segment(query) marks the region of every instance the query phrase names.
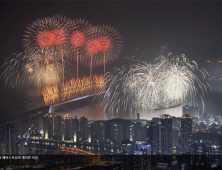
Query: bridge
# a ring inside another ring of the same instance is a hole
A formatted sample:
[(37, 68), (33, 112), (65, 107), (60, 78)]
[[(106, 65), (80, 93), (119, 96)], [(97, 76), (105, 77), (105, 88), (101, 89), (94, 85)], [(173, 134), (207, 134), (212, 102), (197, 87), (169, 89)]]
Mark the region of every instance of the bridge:
[(117, 145), (105, 143), (76, 143), (76, 142), (52, 140), (48, 139), (47, 140), (43, 139), (38, 139), (40, 140), (34, 139), (29, 139), (28, 142), (28, 147), (31, 148), (44, 149), (58, 151), (58, 148), (64, 155), (69, 154), (79, 153), (77, 152), (81, 150), (82, 150), (86, 151), (81, 153), (88, 155), (92, 155), (91, 154), (87, 154), (92, 152), (96, 154), (104, 154), (106, 155), (111, 153), (112, 154), (118, 154), (121, 150), (121, 145)]
[(80, 149), (76, 148), (64, 147), (59, 147), (59, 152), (64, 152), (62, 153), (66, 152), (67, 156), (68, 154), (81, 155), (94, 155), (96, 154)]
[(105, 93), (103, 92), (102, 91), (104, 86), (105, 80), (104, 76), (102, 75), (98, 76), (97, 75), (90, 77), (86, 77), (74, 79), (72, 79), (65, 83), (61, 85), (60, 86), (56, 85), (45, 87), (43, 88), (42, 92), (45, 104), (46, 105), (53, 107), (55, 107), (63, 104), (90, 97), (97, 95), (99, 93)]

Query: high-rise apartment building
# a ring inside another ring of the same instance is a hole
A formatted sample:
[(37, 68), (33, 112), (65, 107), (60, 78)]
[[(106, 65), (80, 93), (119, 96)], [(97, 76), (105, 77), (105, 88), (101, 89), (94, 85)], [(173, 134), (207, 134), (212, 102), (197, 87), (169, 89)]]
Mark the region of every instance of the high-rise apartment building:
[(159, 148), (160, 140), (159, 142), (160, 134), (160, 124), (157, 122), (147, 122), (146, 127), (146, 143), (150, 145), (152, 149), (152, 155), (155, 155), (159, 153)]
[(172, 143), (173, 147), (177, 147), (179, 144), (179, 140), (178, 135), (179, 137), (179, 132), (178, 132), (180, 128), (176, 127), (173, 127), (172, 132)]
[(146, 123), (142, 123), (138, 121), (136, 122), (135, 122), (133, 130), (134, 135), (133, 133), (133, 141), (141, 140), (144, 141), (146, 140)]
[(100, 143), (105, 141), (105, 124), (104, 122), (106, 121), (96, 121), (94, 122), (93, 123), (93, 128), (92, 141), (94, 142), (98, 142)]
[(22, 139), (20, 139), (19, 141), (18, 139), (17, 145), (18, 143), (17, 147), (18, 145), (18, 155), (24, 155), (28, 154), (28, 148), (26, 144), (28, 142), (26, 141), (27, 139), (26, 140)]
[(88, 136), (88, 142), (91, 143), (92, 142), (93, 132), (93, 124), (94, 122), (93, 121), (89, 121), (88, 124), (87, 132)]
[(81, 118), (80, 116), (79, 125), (80, 129), (79, 130), (79, 139), (80, 141), (84, 141), (88, 140), (88, 121), (86, 116), (84, 114)]
[(73, 119), (69, 117), (69, 114), (67, 114), (63, 117), (62, 122), (63, 120), (63, 131), (64, 139), (62, 140), (71, 140), (71, 131), (72, 125), (71, 127), (72, 120)]
[(0, 155), (5, 155), (5, 151), (6, 151), (4, 139), (1, 139), (0, 142)]
[(17, 146), (17, 141), (16, 130), (13, 124), (11, 123), (7, 123), (4, 128), (4, 143), (3, 147), (5, 148), (5, 155), (15, 155), (19, 154), (17, 153), (18, 149)]
[(134, 146), (133, 142), (127, 139), (126, 139), (122, 141), (121, 142), (121, 153), (124, 155), (133, 155), (133, 146)]
[(116, 144), (121, 144), (121, 140), (122, 141), (126, 139), (130, 139), (128, 140), (133, 141), (133, 135), (134, 123), (130, 121), (125, 119), (120, 119), (119, 118), (115, 119), (109, 120), (105, 122), (105, 140), (107, 140), (108, 139)]
[(151, 145), (149, 145), (137, 143), (136, 146), (136, 147), (134, 151), (134, 155), (138, 155), (139, 156), (134, 156), (133, 165), (132, 164), (134, 170), (135, 169), (142, 169), (151, 170)]
[(189, 154), (187, 153), (191, 154), (192, 152), (192, 145), (193, 141), (192, 132), (192, 119), (189, 114), (183, 114), (182, 118), (181, 119), (181, 133), (182, 149), (182, 154)]
[(79, 125), (79, 119), (78, 121), (77, 116), (75, 116), (72, 120), (72, 135), (71, 135), (73, 139), (74, 142), (77, 142), (78, 141), (78, 137)]
[(62, 118), (61, 114), (57, 114), (54, 118), (54, 139), (58, 140), (62, 140), (63, 130)]
[(171, 155), (172, 153), (172, 117), (168, 114), (163, 114), (161, 120), (161, 154), (164, 155)]
[(47, 115), (44, 115), (43, 122), (44, 139), (53, 139), (53, 115), (49, 114), (45, 114)]

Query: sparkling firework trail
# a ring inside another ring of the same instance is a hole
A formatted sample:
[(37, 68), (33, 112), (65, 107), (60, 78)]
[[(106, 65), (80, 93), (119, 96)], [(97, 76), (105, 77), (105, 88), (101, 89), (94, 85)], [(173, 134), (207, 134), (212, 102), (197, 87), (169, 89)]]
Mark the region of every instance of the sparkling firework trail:
[(103, 96), (103, 93), (97, 94), (99, 95), (95, 98), (99, 98), (102, 103), (104, 107), (104, 111), (111, 112), (119, 112), (127, 110), (132, 111), (134, 108), (133, 95), (132, 97), (128, 90), (124, 88), (126, 83), (126, 79), (127, 75), (124, 67), (121, 69), (115, 68), (114, 70), (114, 74), (110, 73), (106, 73), (105, 76), (105, 83), (102, 92), (104, 91), (106, 92)]
[[(13, 57), (7, 59), (3, 66), (5, 69), (2, 75), (6, 85), (13, 86), (11, 87), (16, 87), (20, 86), (27, 85), (39, 88), (45, 86), (53, 85), (56, 84), (61, 83), (62, 75), (62, 66), (61, 61), (57, 61), (52, 59), (54, 58), (47, 54), (47, 58), (42, 58), (42, 56), (40, 55), (35, 55), (35, 57), (30, 58), (29, 56), (23, 53), (20, 53), (16, 55), (13, 55)], [(68, 69), (66, 70), (67, 74), (71, 74), (70, 73)]]
[[(17, 54), (13, 54), (12, 57), (7, 58), (2, 68), (4, 69), (3, 73), (2, 73), (1, 77), (3, 77), (5, 84), (11, 87), (20, 86), (24, 85), (25, 75), (21, 74), (24, 72), (24, 66), (26, 62), (27, 64), (28, 59), (26, 55), (23, 54), (25, 53), (21, 53)], [(28, 70), (31, 71), (31, 70), (32, 69)]]
[[(206, 91), (207, 87), (205, 87), (210, 85), (200, 80), (205, 76), (204, 71), (198, 69), (197, 65), (194, 61), (190, 62), (183, 54), (181, 57), (160, 57), (155, 60), (153, 64), (143, 64), (133, 65), (127, 73), (122, 73), (126, 71), (123, 68), (122, 70), (116, 69), (113, 74), (111, 73), (106, 74), (106, 80), (104, 88), (106, 92), (104, 96), (100, 95), (99, 96), (104, 106), (104, 110), (109, 112), (113, 112), (117, 113), (123, 111), (135, 111), (133, 112), (152, 110), (161, 108), (165, 108), (172, 107), (183, 104), (197, 105), (196, 98), (199, 97), (203, 99), (202, 97)], [(200, 72), (201, 79), (195, 74), (196, 72)]]

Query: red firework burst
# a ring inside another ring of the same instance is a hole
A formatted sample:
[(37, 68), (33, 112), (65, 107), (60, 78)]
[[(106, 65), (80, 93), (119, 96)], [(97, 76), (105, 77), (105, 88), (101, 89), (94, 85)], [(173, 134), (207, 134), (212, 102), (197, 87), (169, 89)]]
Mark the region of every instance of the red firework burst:
[(54, 33), (55, 38), (54, 45), (58, 45), (56, 46), (62, 45), (65, 41), (66, 37), (65, 36), (65, 31), (61, 29), (56, 29), (51, 31), (52, 33), (53, 35)]
[(86, 44), (86, 48), (88, 52), (90, 55), (94, 55), (100, 52), (101, 46), (100, 48), (100, 44), (98, 40), (99, 39), (93, 39), (89, 40)]
[(109, 39), (105, 36), (104, 37), (100, 37), (98, 40), (98, 41), (100, 45), (99, 46), (100, 50), (105, 52), (106, 51), (110, 48), (111, 43)]
[(83, 33), (79, 31), (75, 31), (71, 36), (70, 40), (72, 45), (75, 47), (80, 47), (84, 45), (85, 41), (85, 37), (84, 33)]
[(37, 42), (39, 46), (43, 48), (47, 48), (51, 46), (55, 43), (56, 38), (54, 34), (48, 31), (45, 31), (38, 33), (37, 38)]
[(72, 21), (70, 28), (71, 35), (69, 43), (71, 47), (73, 56), (73, 59), (76, 60), (76, 64), (77, 76), (78, 79), (79, 60), (80, 62), (82, 61), (82, 57), (85, 56), (85, 51), (86, 53), (85, 46), (85, 42), (86, 42), (88, 37), (87, 37), (85, 33), (86, 33), (86, 29), (90, 28), (91, 26), (91, 25), (88, 21), (81, 19), (76, 19)]
[(111, 62), (112, 61), (116, 59), (120, 53), (122, 48), (122, 44), (123, 44), (121, 35), (112, 27), (107, 25), (101, 25), (103, 26), (98, 26), (97, 31), (100, 38), (99, 37), (101, 44), (101, 50), (102, 52), (101, 54), (103, 57), (105, 52), (106, 59), (105, 63)]
[(31, 56), (42, 55), (43, 59), (46, 55), (52, 55), (54, 59), (58, 59), (61, 58), (61, 51), (62, 51), (67, 54), (69, 53), (70, 48), (67, 44), (68, 37), (70, 29), (70, 26), (71, 20), (61, 15), (55, 15), (50, 17), (40, 18), (30, 24), (29, 25), (25, 31), (23, 42), (25, 48), (25, 52), (29, 54), (29, 56)]
[[(100, 25), (102, 26), (92, 27), (87, 30), (87, 37), (89, 37), (89, 39), (97, 39), (98, 41), (98, 52), (97, 49), (95, 55), (93, 55), (93, 67), (97, 67), (103, 65), (104, 65), (104, 73), (105, 71), (105, 66), (106, 64), (111, 62), (118, 58), (119, 55), (121, 51), (123, 42), (121, 36), (113, 27), (105, 25)], [(90, 66), (92, 61), (88, 60), (90, 56), (89, 50), (85, 50), (88, 52), (88, 55), (85, 57), (84, 62), (81, 63), (86, 66)]]

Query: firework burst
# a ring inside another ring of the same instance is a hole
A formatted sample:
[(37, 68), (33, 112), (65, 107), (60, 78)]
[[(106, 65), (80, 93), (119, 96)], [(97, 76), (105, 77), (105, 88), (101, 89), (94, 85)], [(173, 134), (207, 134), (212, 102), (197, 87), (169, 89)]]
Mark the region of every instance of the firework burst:
[[(84, 65), (92, 67), (91, 66), (95, 67), (102, 66), (103, 64), (104, 68), (104, 75), (105, 73), (105, 65), (115, 60), (119, 55), (121, 51), (123, 42), (121, 36), (113, 27), (105, 25), (100, 25), (102, 26), (92, 27), (87, 31), (89, 39), (88, 43), (86, 48), (88, 53), (84, 61)], [(88, 58), (94, 58), (89, 62)]]
[[(4, 67), (4, 71), (2, 75), (6, 85), (18, 87), (19, 86), (28, 85), (34, 87), (40, 88), (46, 86), (57, 84), (61, 83), (62, 71), (62, 62), (58, 61), (52, 59), (54, 58), (49, 55), (48, 54), (46, 58), (44, 58), (43, 59), (41, 55), (36, 55), (32, 58), (31, 58), (27, 55), (23, 53), (18, 53), (20, 54), (14, 55), (6, 60), (3, 66)], [(67, 76), (68, 75), (70, 74), (69, 69), (66, 69)]]
[[(125, 68), (123, 67), (122, 69), (114, 68), (114, 73), (106, 73), (105, 76), (105, 82), (103, 88), (103, 90), (95, 97), (97, 98), (98, 97), (102, 103), (104, 107), (104, 111), (111, 112), (119, 112), (128, 110), (131, 111), (134, 109), (134, 105), (133, 98), (127, 89), (124, 88), (126, 83), (127, 76)], [(105, 91), (105, 94), (102, 93)]]
[[(143, 64), (133, 65), (127, 73), (123, 74), (124, 70), (120, 70), (114, 72), (114, 74), (110, 73), (107, 74), (104, 89), (106, 91), (105, 95), (101, 97), (104, 106), (104, 110), (109, 112), (113, 112), (126, 111), (143, 111), (152, 110), (160, 108), (166, 108), (176, 106), (182, 104), (188, 104), (197, 105), (196, 98), (199, 97), (203, 99), (202, 97), (206, 91), (206, 86), (210, 85), (202, 81), (202, 77), (205, 77), (204, 71), (198, 69), (197, 65), (194, 61), (190, 62), (183, 54), (181, 57), (160, 57), (155, 60), (153, 64)], [(196, 72), (200, 72), (201, 78), (197, 76)]]
[(77, 19), (73, 21), (70, 28), (71, 35), (70, 39), (70, 43), (74, 53), (74, 59), (76, 59), (77, 65), (77, 79), (78, 77), (78, 72), (79, 62), (83, 61), (82, 60), (81, 56), (86, 54), (85, 51), (85, 44), (87, 40), (86, 31), (88, 29), (92, 26), (91, 25), (88, 21), (80, 19)]
[[(20, 86), (24, 85), (25, 75), (21, 73), (25, 72), (24, 71), (24, 66), (26, 62), (27, 64), (28, 58), (24, 53), (20, 53), (18, 54), (13, 54), (12, 57), (7, 58), (5, 62), (2, 67), (4, 70), (1, 76), (4, 80), (5, 84), (11, 87)], [(32, 72), (32, 70), (31, 68), (28, 70), (26, 71)]]
[(103, 26), (98, 26), (98, 33), (99, 37), (98, 39), (100, 46), (100, 57), (101, 57), (104, 59), (100, 61), (103, 61), (104, 69), (104, 75), (105, 73), (105, 66), (106, 64), (111, 62), (116, 59), (119, 55), (121, 51), (123, 42), (122, 39), (121, 35), (112, 27), (107, 25), (101, 25)]
[(71, 21), (71, 20), (61, 15), (55, 15), (51, 17), (40, 18), (31, 23), (26, 29), (25, 32), (23, 42), (25, 50), (26, 53), (31, 57), (32, 57), (36, 55), (42, 55), (42, 57), (44, 57), (49, 54), (53, 54), (54, 59), (60, 59), (61, 57), (61, 51), (66, 52), (68, 55), (69, 49), (67, 43), (68, 38), (69, 34), (69, 29)]
[(37, 87), (41, 87), (58, 84), (61, 83), (62, 73), (62, 65), (60, 62), (56, 61), (53, 60), (52, 57), (44, 58), (44, 59), (40, 56), (36, 56), (35, 59), (30, 59), (24, 67), (24, 74), (30, 85)]

